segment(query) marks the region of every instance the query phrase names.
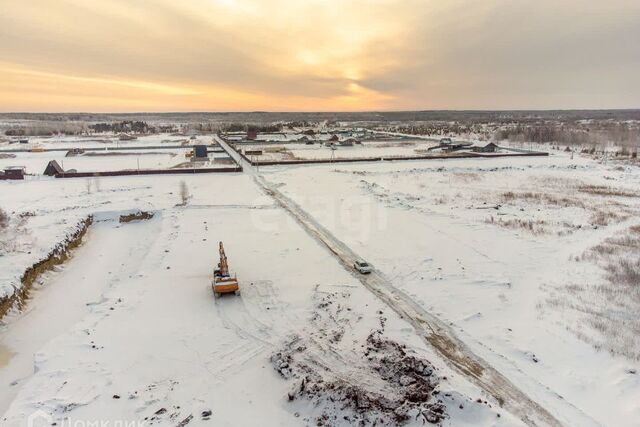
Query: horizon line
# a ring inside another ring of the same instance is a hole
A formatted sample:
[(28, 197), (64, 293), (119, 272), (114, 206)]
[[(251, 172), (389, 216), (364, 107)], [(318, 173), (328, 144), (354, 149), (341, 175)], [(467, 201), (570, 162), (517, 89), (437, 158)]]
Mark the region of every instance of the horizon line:
[(383, 113), (417, 113), (440, 112), (454, 112), (462, 113), (466, 112), (483, 113), (508, 112), (565, 112), (580, 111), (584, 112), (607, 111), (617, 112), (624, 111), (640, 111), (640, 107), (633, 107), (631, 108), (561, 108), (541, 109), (537, 108), (525, 109), (521, 108), (511, 109), (419, 109), (413, 110), (409, 109), (391, 110), (320, 110), (316, 111), (308, 110), (295, 110), (281, 111), (257, 110), (235, 111), (231, 110), (225, 111), (199, 110), (189, 111), (116, 111), (105, 112), (85, 111), (0, 111), (0, 115), (34, 115), (41, 114), (50, 115), (54, 114), (101, 115), (109, 115), (126, 114), (130, 115), (141, 114), (360, 114)]

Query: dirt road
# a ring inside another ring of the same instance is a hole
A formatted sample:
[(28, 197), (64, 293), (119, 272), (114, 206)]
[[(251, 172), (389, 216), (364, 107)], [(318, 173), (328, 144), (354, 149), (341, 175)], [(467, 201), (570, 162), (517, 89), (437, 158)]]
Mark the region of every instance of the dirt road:
[[(442, 355), (449, 365), (498, 401), (505, 409), (518, 417), (529, 426), (559, 426), (564, 425), (547, 410), (524, 393), (503, 375), (476, 354), (464, 343), (460, 340), (449, 326), (417, 304), (407, 295), (397, 288), (379, 271), (375, 270), (369, 275), (365, 276), (354, 272), (353, 265), (354, 261), (361, 258), (348, 247), (317, 222), (292, 200), (283, 194), (261, 176), (230, 147), (222, 140), (218, 138), (222, 147), (244, 167), (244, 171), (254, 176), (256, 183), (281, 206), (292, 215), (295, 219), (309, 234), (328, 248), (345, 268), (355, 274), (366, 288), (374, 294), (399, 315), (413, 326), (420, 337)], [(598, 425), (593, 420), (586, 420), (594, 425)], [(584, 414), (580, 413), (581, 418), (586, 418)]]

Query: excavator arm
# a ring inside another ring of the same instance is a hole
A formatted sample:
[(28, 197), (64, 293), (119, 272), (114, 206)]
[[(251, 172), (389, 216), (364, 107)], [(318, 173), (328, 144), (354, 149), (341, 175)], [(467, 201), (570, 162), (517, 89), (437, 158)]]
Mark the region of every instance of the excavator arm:
[(212, 285), (215, 296), (219, 296), (220, 294), (234, 292), (237, 294), (239, 293), (239, 286), (236, 277), (230, 277), (227, 259), (222, 242), (219, 242), (219, 250), (220, 260), (218, 265), (218, 269), (214, 272), (214, 276)]

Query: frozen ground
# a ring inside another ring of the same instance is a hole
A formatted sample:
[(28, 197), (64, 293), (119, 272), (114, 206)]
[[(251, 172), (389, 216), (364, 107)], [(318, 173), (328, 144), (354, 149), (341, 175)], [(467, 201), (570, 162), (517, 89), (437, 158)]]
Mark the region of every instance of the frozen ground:
[(637, 286), (631, 291), (607, 280), (604, 270), (582, 258), (585, 251), (638, 225), (640, 175), (637, 168), (601, 164), (588, 160), (558, 156), (547, 158), (498, 159), (356, 165), (330, 167), (262, 168), (263, 175), (363, 258), (367, 259), (424, 307), (455, 327), (460, 337), (489, 362), (550, 409), (557, 405), (556, 396), (563, 396), (561, 406), (569, 403), (602, 425), (633, 425), (640, 416), (640, 380), (638, 376), (638, 328), (634, 320), (638, 309)]
[[(437, 143), (431, 140), (417, 139), (387, 140), (364, 141), (350, 146), (343, 146), (336, 142), (333, 148), (317, 141), (313, 144), (299, 143), (277, 144), (237, 144), (237, 148), (241, 150), (262, 150), (262, 155), (249, 155), (252, 161), (272, 161), (305, 160), (358, 159), (375, 158), (391, 159), (398, 158), (415, 158), (428, 155), (435, 156), (446, 156), (452, 154), (463, 154), (471, 152), (471, 150), (461, 150), (450, 154), (438, 150), (429, 152), (429, 148), (437, 147)], [(518, 153), (517, 152), (500, 148), (499, 153), (501, 155)], [(493, 153), (484, 153), (485, 156), (491, 156)]]
[[(317, 375), (332, 381), (348, 380), (356, 386), (368, 385), (367, 377), (348, 379), (357, 363), (359, 376), (373, 373), (363, 365), (366, 339), (374, 331), (406, 348), (408, 353), (432, 362), (439, 393), (431, 403), (440, 399), (448, 414), (444, 424), (463, 425), (515, 425), (520, 424), (483, 393), (447, 368), (414, 334), (411, 328), (358, 283), (323, 247), (311, 238), (245, 175), (228, 176), (184, 176), (191, 193), (187, 206), (175, 206), (178, 202), (171, 177), (150, 180), (132, 179), (109, 179), (102, 183), (98, 193), (82, 194), (82, 180), (46, 183), (61, 186), (77, 197), (57, 205), (81, 206), (82, 213), (93, 209), (96, 220), (83, 245), (62, 270), (44, 276), (26, 311), (9, 315), (0, 334), (6, 359), (0, 373), (3, 382), (11, 385), (2, 393), (3, 425), (22, 426), (31, 413), (43, 414), (44, 421), (59, 423), (97, 419), (146, 421), (151, 425), (175, 425), (193, 415), (192, 423), (198, 426), (211, 410), (214, 423), (222, 425), (245, 425), (258, 418), (268, 425), (308, 424), (328, 416), (333, 424), (351, 424), (344, 416), (358, 416), (329, 403), (304, 399), (289, 404), (287, 396), (295, 385), (281, 378), (268, 359), (295, 335), (311, 340), (304, 356), (313, 363), (328, 363)], [(242, 296), (214, 300), (209, 283), (218, 240), (224, 240), (232, 268), (242, 282)], [(120, 225), (115, 219), (124, 208), (138, 207), (156, 213), (151, 220)], [(321, 298), (335, 294), (342, 309), (314, 322)], [(28, 203), (39, 217), (47, 214), (17, 196), (17, 186), (6, 187), (17, 209)], [(40, 187), (42, 206), (55, 202), (41, 181), (22, 183)], [(392, 393), (385, 386), (366, 390), (374, 396)], [(102, 196), (115, 188), (127, 196)], [(323, 341), (323, 336), (333, 336), (342, 332), (343, 339)], [(422, 426), (421, 417), (409, 420)]]
[[(259, 169), (265, 184), (254, 181), (255, 169), (232, 175), (133, 177), (64, 180), (30, 179), (24, 182), (0, 182), (2, 206), (13, 218), (2, 236), (1, 283), (9, 293), (23, 269), (39, 259), (83, 217), (93, 213), (96, 219), (83, 244), (63, 267), (42, 277), (24, 312), (8, 314), (0, 331), (0, 409), (3, 425), (22, 426), (34, 412), (59, 425), (75, 420), (144, 421), (149, 425), (247, 425), (258, 420), (264, 425), (352, 424), (358, 421), (395, 423), (405, 409), (410, 424), (421, 425), (441, 404), (445, 412), (442, 425), (523, 425), (494, 399), (457, 371), (416, 333), (416, 328), (391, 309), (388, 301), (379, 298), (329, 250), (296, 221), (263, 187), (277, 189), (356, 254), (372, 262), (383, 278), (427, 312), (449, 325), (463, 343), (565, 425), (633, 426), (640, 417), (640, 381), (634, 341), (632, 317), (639, 306), (620, 300), (604, 300), (596, 290), (613, 284), (605, 272), (610, 260), (592, 255), (595, 247), (638, 224), (638, 169), (554, 155), (549, 158), (480, 159)], [(214, 300), (209, 284), (219, 239), (224, 242), (232, 269), (241, 281), (242, 295)], [(384, 408), (414, 393), (417, 386), (436, 389), (418, 407)], [(155, 213), (151, 220), (120, 225), (118, 215), (137, 208)], [(611, 323), (620, 331), (616, 341), (592, 320), (607, 307)], [(421, 377), (401, 375), (408, 359), (421, 361)], [(180, 181), (190, 190), (188, 204), (181, 206)], [(394, 360), (392, 374), (386, 360)]]
[[(22, 149), (45, 148), (64, 148), (68, 149), (81, 147), (92, 148), (114, 148), (132, 146), (154, 146), (192, 144), (209, 144), (211, 141), (211, 136), (199, 135), (193, 140), (185, 136), (175, 136), (165, 133), (159, 133), (150, 135), (140, 136), (133, 140), (120, 141), (117, 135), (111, 134), (98, 134), (90, 136), (69, 136), (33, 137), (23, 137), (28, 140), (28, 144), (16, 143), (9, 143), (13, 138), (8, 137), (4, 142), (0, 143), (0, 148), (5, 149)], [(23, 139), (17, 137), (14, 139)]]
[[(101, 149), (94, 151), (87, 151), (80, 155), (66, 157), (66, 151), (27, 152), (0, 152), (0, 169), (9, 166), (25, 166), (28, 174), (42, 174), (50, 160), (56, 160), (65, 170), (74, 169), (81, 172), (173, 168), (177, 167), (193, 167), (188, 164), (190, 159), (185, 157), (186, 153), (192, 151), (192, 145), (203, 144), (209, 145), (213, 142), (211, 136), (199, 136), (194, 140), (183, 137), (176, 137), (166, 134), (155, 134), (157, 135), (142, 136), (135, 140), (127, 141), (119, 141), (116, 137), (98, 136), (94, 138), (65, 136), (46, 138), (29, 138), (29, 144), (0, 144), (0, 149), (5, 150), (30, 149), (70, 149), (74, 148)], [(225, 153), (209, 153), (210, 161), (209, 166), (215, 163), (216, 167), (222, 166), (217, 160), (229, 159)], [(187, 148), (168, 149), (168, 147), (182, 146), (186, 144)], [(136, 146), (141, 149), (129, 149)], [(123, 151), (115, 149), (129, 148)]]
[(65, 157), (65, 152), (21, 153), (14, 158), (0, 159), (0, 168), (8, 166), (24, 166), (28, 174), (42, 174), (50, 160), (56, 160), (64, 170), (74, 169), (80, 172), (126, 170), (167, 168), (172, 167), (187, 160), (184, 156), (187, 150), (165, 150), (149, 152), (150, 151), (128, 152), (116, 151), (107, 153), (103, 152), (93, 152), (88, 155)]
[(321, 143), (317, 142), (312, 145), (308, 145), (304, 143), (293, 143), (285, 145), (245, 145), (239, 144), (239, 148), (263, 150), (263, 155), (257, 156), (255, 160), (267, 161), (323, 159), (340, 158), (395, 157), (413, 157), (428, 154), (427, 148), (433, 147), (435, 143), (418, 140), (413, 141), (400, 140), (396, 141), (364, 141), (360, 144), (356, 144), (352, 146), (340, 146), (337, 142), (335, 151)]

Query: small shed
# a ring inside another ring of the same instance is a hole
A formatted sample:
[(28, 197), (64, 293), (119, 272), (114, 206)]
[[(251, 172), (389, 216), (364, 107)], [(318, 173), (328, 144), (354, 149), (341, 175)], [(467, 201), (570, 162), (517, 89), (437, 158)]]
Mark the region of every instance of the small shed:
[(246, 139), (249, 140), (256, 140), (258, 135), (258, 134), (257, 130), (248, 130), (247, 133)]
[(339, 145), (344, 146), (353, 146), (355, 140), (352, 138), (348, 138), (350, 139), (346, 139), (339, 142)]
[(44, 175), (50, 176), (54, 176), (64, 174), (64, 170), (56, 160), (51, 160), (47, 165), (44, 171)]
[(493, 153), (497, 152), (499, 148), (495, 143), (491, 142), (484, 146), (480, 146), (472, 148), (474, 149), (472, 150), (476, 152), (489, 153)]
[(10, 167), (5, 167), (4, 172), (0, 177), (1, 179), (10, 180), (23, 180), (25, 175), (25, 167), (19, 166), (8, 166)]
[(71, 148), (65, 155), (65, 157), (70, 157), (83, 154), (85, 153), (85, 150), (78, 148)]
[(194, 157), (198, 159), (204, 159), (208, 158), (208, 153), (207, 146), (205, 145), (195, 145), (194, 148)]
[(118, 135), (118, 139), (122, 141), (128, 141), (137, 139), (137, 137), (136, 136), (125, 133), (121, 133)]

